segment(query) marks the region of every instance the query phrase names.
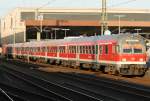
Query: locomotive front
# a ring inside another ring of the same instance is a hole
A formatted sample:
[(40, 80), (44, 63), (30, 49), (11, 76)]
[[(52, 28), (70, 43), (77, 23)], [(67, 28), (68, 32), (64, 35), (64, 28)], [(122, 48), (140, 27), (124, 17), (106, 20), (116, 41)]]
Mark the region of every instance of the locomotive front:
[(120, 49), (120, 53), (119, 58), (120, 62), (118, 63), (119, 73), (123, 75), (144, 75), (145, 71), (147, 70), (146, 65), (146, 57), (147, 59), (146, 52), (146, 48), (144, 39), (141, 36), (137, 35), (130, 35), (128, 36), (122, 37), (119, 42)]

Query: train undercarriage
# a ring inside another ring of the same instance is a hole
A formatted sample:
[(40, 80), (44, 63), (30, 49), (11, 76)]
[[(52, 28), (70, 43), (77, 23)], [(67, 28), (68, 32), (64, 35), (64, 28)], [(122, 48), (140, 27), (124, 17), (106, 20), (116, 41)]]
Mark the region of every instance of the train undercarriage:
[(92, 62), (77, 61), (73, 60), (67, 60), (55, 59), (40, 57), (35, 57), (31, 56), (19, 55), (14, 56), (14, 55), (9, 54), (5, 56), (8, 58), (12, 58), (13, 59), (15, 58), (20, 59), (25, 61), (29, 61), (41, 63), (47, 63), (53, 65), (60, 65), (65, 67), (69, 67), (77, 69), (84, 69), (88, 70), (101, 71), (101, 72), (113, 75), (128, 76), (143, 76), (145, 73), (147, 69), (145, 65), (143, 64), (122, 64), (119, 68), (117, 64), (109, 64)]

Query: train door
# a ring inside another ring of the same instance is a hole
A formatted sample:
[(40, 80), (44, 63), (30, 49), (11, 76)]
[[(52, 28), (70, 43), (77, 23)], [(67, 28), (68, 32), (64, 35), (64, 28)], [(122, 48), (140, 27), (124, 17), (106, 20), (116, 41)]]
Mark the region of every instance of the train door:
[(99, 62), (99, 45), (97, 44), (96, 43), (95, 48), (94, 52), (95, 50), (94, 55), (95, 57), (93, 61), (94, 61), (94, 66), (93, 64), (92, 69), (97, 70), (99, 69), (98, 60)]

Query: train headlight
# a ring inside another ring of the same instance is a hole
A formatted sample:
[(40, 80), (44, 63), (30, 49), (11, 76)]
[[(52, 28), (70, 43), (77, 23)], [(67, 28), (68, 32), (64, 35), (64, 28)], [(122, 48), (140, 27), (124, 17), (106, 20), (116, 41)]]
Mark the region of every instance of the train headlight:
[(125, 62), (126, 62), (126, 58), (123, 58), (122, 61)]
[(143, 58), (140, 58), (140, 61), (143, 61)]

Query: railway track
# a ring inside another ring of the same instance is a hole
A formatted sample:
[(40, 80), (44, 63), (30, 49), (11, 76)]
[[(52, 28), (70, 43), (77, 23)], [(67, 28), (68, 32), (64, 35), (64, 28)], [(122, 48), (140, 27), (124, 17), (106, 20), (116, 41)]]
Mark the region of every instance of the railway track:
[[(38, 85), (39, 84), (34, 83), (32, 79), (30, 82), (30, 79), (25, 78), (27, 77), (20, 76), (24, 74), (21, 73), (19, 74), (10, 69), (10, 71), (6, 66), (2, 66), (4, 67), (0, 69), (2, 71), (6, 73), (6, 75), (8, 75), (10, 79), (14, 80), (14, 81), (18, 83), (18, 85), (15, 85), (15, 83), (10, 84), (16, 87), (14, 87), (10, 86), (7, 82), (3, 83), (2, 83), (6, 90), (11, 90), (9, 91), (13, 93), (11, 94), (15, 94), (15, 92), (17, 96), (19, 94), (20, 97), (27, 98), (26, 100), (28, 101), (29, 100), (34, 101), (32, 100), (40, 101), (44, 100), (45, 101), (72, 101), (69, 99), (65, 98), (65, 97), (58, 94)], [(23, 85), (23, 87), (18, 86), (21, 84)], [(24, 85), (28, 84), (28, 86), (26, 86)], [(9, 86), (10, 87), (5, 87), (5, 86)], [(17, 90), (21, 90), (20, 92)], [(11, 75), (11, 78), (10, 77)], [(9, 89), (6, 89), (7, 88)], [(25, 95), (27, 96), (24, 96)]]
[[(73, 85), (76, 86), (84, 84), (87, 84), (88, 86), (84, 89), (86, 89), (90, 88), (90, 84), (91, 85), (91, 89), (94, 89), (92, 90), (98, 93), (101, 89), (102, 88), (104, 89), (105, 87), (105, 92), (103, 92), (103, 94), (106, 93), (108, 95), (110, 92), (110, 96), (111, 96), (115, 98), (119, 98), (120, 95), (120, 98), (128, 98), (128, 101), (130, 100), (131, 101), (135, 100), (138, 101), (149, 101), (150, 99), (150, 88), (136, 85), (132, 85), (128, 83), (115, 81), (113, 80), (102, 78), (98, 78), (87, 75), (86, 76), (84, 75), (75, 74), (65, 73), (60, 73), (56, 74), (63, 77), (62, 78), (70, 79), (71, 80), (75, 82), (78, 82), (78, 85)], [(69, 84), (70, 83), (66, 83), (73, 86), (72, 84), (75, 84), (72, 82)], [(120, 100), (124, 100), (122, 99), (117, 99)], [(107, 91), (108, 89), (108, 93)], [(95, 90), (96, 89), (98, 90)], [(111, 92), (112, 91), (114, 92)]]
[(0, 87), (4, 89), (3, 90), (8, 94), (8, 97), (9, 95), (11, 99), (5, 100), (1, 100), (4, 101), (29, 101), (30, 98), (30, 101), (36, 100), (37, 101), (43, 101), (41, 100), (47, 101), (51, 101), (49, 100), (53, 101), (55, 101), (51, 99), (42, 95), (37, 94), (27, 91), (24, 90), (17, 87), (10, 86), (9, 84), (0, 83)]
[[(48, 75), (55, 78), (56, 77), (58, 78), (59, 76), (60, 80), (60, 85), (66, 88), (68, 88), (79, 92), (83, 94), (87, 94), (93, 96), (91, 97), (99, 98), (99, 100), (108, 101), (134, 101), (132, 100), (139, 101), (150, 101), (150, 93), (149, 89), (147, 89), (141, 86), (141, 87), (138, 85), (132, 85), (128, 83), (115, 81), (106, 79), (105, 78), (101, 78), (101, 79), (87, 75), (71, 74), (58, 73), (56, 74), (50, 74)], [(36, 65), (30, 64), (32, 65), (26, 65), (26, 67), (31, 66), (29, 67), (38, 68), (38, 66)], [(42, 76), (42, 80), (44, 77), (44, 81), (51, 81), (46, 77)], [(36, 75), (36, 79), (37, 77), (39, 75)], [(60, 79), (65, 79), (63, 80)], [(95, 101), (94, 99), (93, 101)], [(21, 64), (20, 65), (21, 67)]]
[[(99, 99), (95, 97), (85, 94), (81, 92), (79, 92), (75, 90), (59, 85), (49, 81), (43, 79), (39, 77), (35, 77), (34, 75), (34, 77), (28, 74), (23, 73), (11, 68), (10, 68), (6, 66), (2, 66), (5, 67), (5, 72), (6, 72), (16, 77), (17, 78), (21, 79), (19, 80), (24, 80), (26, 82), (30, 83), (35, 86), (39, 86), (38, 87), (46, 90), (50, 92), (49, 93), (53, 92), (51, 91), (55, 92), (56, 95), (60, 97), (64, 97), (62, 98), (69, 101), (84, 101), (82, 100), (91, 101), (102, 101), (102, 99)], [(61, 99), (60, 101), (62, 101)]]
[[(1, 95), (0, 100), (3, 101), (25, 101), (23, 99), (18, 96), (17, 96), (13, 94), (11, 94), (5, 91), (1, 88), (0, 89), (0, 97)], [(2, 87), (1, 83), (0, 86)]]

